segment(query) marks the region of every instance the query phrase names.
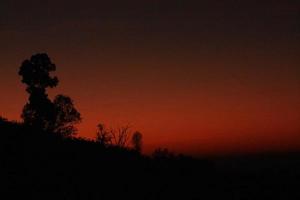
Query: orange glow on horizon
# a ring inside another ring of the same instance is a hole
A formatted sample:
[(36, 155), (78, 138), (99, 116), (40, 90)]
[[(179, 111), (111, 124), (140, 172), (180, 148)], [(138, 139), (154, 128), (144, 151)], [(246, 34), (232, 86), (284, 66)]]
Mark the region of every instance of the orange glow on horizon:
[[(103, 69), (105, 76), (101, 76), (103, 73), (101, 68), (96, 68), (92, 71), (81, 71), (79, 67), (69, 70), (60, 66), (69, 66), (62, 60), (54, 59), (58, 67), (57, 74), (61, 80), (58, 88), (50, 91), (50, 96), (60, 93), (71, 95), (83, 117), (83, 122), (79, 126), (79, 136), (91, 138), (95, 136), (96, 126), (99, 122), (104, 123), (108, 126), (116, 126), (129, 123), (133, 126), (133, 130), (140, 130), (144, 135), (144, 152), (149, 153), (156, 147), (167, 147), (176, 152), (184, 152), (192, 154), (220, 154), (228, 152), (242, 152), (280, 150), (293, 150), (300, 146), (300, 128), (297, 122), (300, 120), (300, 95), (298, 91), (297, 79), (286, 80), (287, 76), (292, 76), (291, 71), (283, 71), (279, 74), (271, 75), (265, 79), (281, 78), (287, 82), (278, 82), (268, 81), (262, 86), (259, 72), (253, 76), (250, 71), (232, 75), (234, 66), (231, 72), (216, 73), (211, 70), (206, 71), (191, 68), (191, 72), (181, 72), (180, 66), (173, 68), (166, 68), (161, 71), (157, 71), (150, 69), (141, 71), (132, 63), (131, 67), (125, 67), (124, 73), (117, 74), (108, 68)], [(7, 81), (15, 90), (7, 90), (7, 99), (1, 99), (1, 115), (10, 119), (19, 119), (22, 107), (27, 100), (27, 95), (17, 76), (17, 66), (10, 72), (15, 78)], [(206, 73), (202, 80), (201, 73)], [(146, 61), (142, 64), (150, 64)], [(3, 87), (0, 91), (6, 91)], [(175, 64), (170, 61), (169, 65)], [(217, 65), (210, 68), (217, 68)]]
[(300, 149), (300, 78), (299, 11), (299, 3), (294, 1), (275, 1), (271, 3), (254, 2), (249, 0), (237, 2), (205, 1), (183, 1), (170, 6), (171, 1), (135, 1), (123, 2), (120, 7), (108, 1), (94, 1), (90, 4), (63, 3), (57, 6), (57, 2), (51, 1), (47, 3), (47, 12), (35, 8), (36, 3), (32, 1), (18, 2), (17, 7), (12, 1), (4, 4), (0, 19), (1, 28), (0, 67), (0, 115), (11, 120), (20, 120), (20, 113), (28, 97), (18, 75), (18, 70), (22, 61), (36, 53), (45, 52), (57, 66), (56, 74), (60, 81), (57, 88), (48, 91), (50, 97), (61, 93), (71, 97), (83, 118), (82, 124), (78, 125), (80, 136), (91, 138), (95, 137), (96, 125), (101, 122), (109, 126), (130, 124), (144, 135), (144, 149), (147, 154), (157, 147), (167, 147), (172, 151), (196, 154), (221, 154), (225, 152), (275, 151)]

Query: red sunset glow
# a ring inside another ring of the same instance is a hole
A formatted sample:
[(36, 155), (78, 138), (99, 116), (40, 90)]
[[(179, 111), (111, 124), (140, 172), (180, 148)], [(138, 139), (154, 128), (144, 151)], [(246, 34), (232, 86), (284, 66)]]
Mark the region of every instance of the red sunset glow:
[[(60, 81), (58, 88), (49, 90), (50, 96), (61, 93), (71, 96), (84, 119), (79, 126), (79, 136), (94, 138), (97, 124), (101, 122), (111, 127), (130, 123), (133, 130), (138, 130), (144, 134), (144, 151), (148, 153), (158, 147), (167, 147), (173, 151), (194, 154), (213, 154), (266, 151), (300, 150), (300, 64), (299, 25), (295, 22), (297, 10), (292, 9), (295, 5), (288, 0), (287, 3), (277, 4), (270, 8), (266, 5), (252, 11), (247, 5), (241, 7), (246, 13), (238, 12), (238, 16), (232, 16), (226, 12), (213, 15), (209, 12), (199, 14), (188, 6), (171, 11), (157, 10), (149, 20), (146, 13), (142, 19), (121, 12), (120, 16), (113, 15), (106, 18), (99, 15), (83, 17), (87, 11), (83, 11), (83, 16), (77, 15), (70, 11), (68, 16), (59, 9), (54, 11), (62, 20), (48, 19), (47, 15), (39, 21), (31, 21), (30, 17), (23, 19), (26, 14), (17, 12), (12, 16), (3, 14), (7, 21), (1, 28), (0, 35), (1, 40), (0, 55), (0, 90), (3, 95), (0, 99), (0, 115), (12, 120), (20, 120), (20, 114), (28, 97), (18, 75), (18, 70), (23, 60), (38, 52), (46, 52), (57, 66), (56, 74)], [(253, 23), (251, 18), (262, 18), (261, 22)], [(239, 22), (238, 17), (244, 17)], [(219, 24), (220, 19), (225, 22)], [(248, 18), (249, 13), (253, 14)]]

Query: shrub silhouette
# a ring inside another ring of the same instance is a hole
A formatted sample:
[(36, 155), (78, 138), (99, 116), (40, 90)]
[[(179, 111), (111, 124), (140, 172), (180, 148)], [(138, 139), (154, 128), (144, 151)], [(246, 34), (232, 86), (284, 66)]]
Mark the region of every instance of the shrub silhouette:
[(129, 125), (121, 126), (117, 128), (113, 128), (107, 129), (104, 124), (99, 123), (97, 127), (98, 129), (96, 133), (96, 141), (102, 145), (105, 146), (113, 146), (121, 148), (127, 148), (128, 146), (128, 142), (131, 135), (130, 128), (130, 126)]
[[(105, 125), (101, 123), (97, 126), (96, 138), (96, 142), (101, 145), (105, 147), (112, 147), (110, 146), (117, 147), (123, 149), (130, 149), (130, 148), (136, 152), (140, 153), (142, 149), (142, 135), (139, 131), (132, 132), (129, 125), (121, 126), (117, 128), (113, 128), (107, 129)], [(131, 141), (128, 140), (131, 138)]]
[(136, 131), (137, 132), (133, 133), (131, 141), (133, 148), (135, 151), (140, 152), (142, 151), (142, 134), (140, 132)]
[(166, 148), (157, 148), (157, 150), (156, 148), (152, 154), (152, 157), (155, 159), (159, 160), (164, 159), (173, 159), (175, 157), (174, 153), (170, 151)]
[(112, 143), (112, 137), (110, 133), (106, 128), (105, 125), (100, 123), (100, 125), (99, 123), (97, 127), (96, 138), (96, 142), (97, 142), (101, 145), (105, 147), (110, 146)]

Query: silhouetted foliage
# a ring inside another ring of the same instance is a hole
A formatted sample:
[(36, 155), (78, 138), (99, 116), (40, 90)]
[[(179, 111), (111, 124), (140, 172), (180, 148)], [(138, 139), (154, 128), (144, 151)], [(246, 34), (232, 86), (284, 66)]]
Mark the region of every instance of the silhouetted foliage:
[(46, 90), (48, 87), (52, 88), (57, 86), (58, 82), (57, 77), (51, 77), (49, 72), (56, 71), (56, 66), (51, 61), (47, 54), (37, 54), (32, 56), (29, 60), (25, 60), (22, 64), (19, 71), (19, 75), (22, 76), (22, 82), (27, 85), (26, 89), (29, 94), (29, 101), (24, 107), (22, 115), (23, 120), (27, 124), (33, 125), (42, 129), (49, 129), (52, 125), (51, 123), (54, 121), (55, 117), (54, 109), (53, 105), (46, 92)]
[(136, 131), (137, 132), (133, 133), (131, 141), (132, 145), (134, 150), (138, 152), (141, 152), (142, 148), (142, 134), (140, 132)]
[(110, 131), (112, 138), (112, 144), (121, 148), (124, 148), (128, 146), (128, 141), (130, 137), (130, 126), (128, 125), (124, 126), (122, 126), (115, 129), (111, 129)]
[[(129, 125), (121, 126), (117, 128), (113, 128), (107, 129), (104, 124), (99, 123), (97, 127), (96, 138), (96, 142), (106, 147), (112, 146), (120, 148), (129, 148), (130, 144), (129, 142), (131, 142), (132, 148), (134, 150), (138, 152), (141, 152), (142, 146), (142, 134), (137, 131), (133, 133), (132, 132)], [(129, 141), (130, 137), (132, 141)]]
[(32, 89), (44, 89), (44, 90), (49, 87), (52, 88), (57, 86), (58, 82), (58, 81), (57, 77), (51, 77), (49, 73), (56, 70), (56, 66), (51, 61), (47, 54), (43, 53), (42, 54), (38, 54), (34, 55), (28, 60), (23, 61), (19, 71), (19, 75), (22, 76), (22, 82), (27, 85), (27, 90), (30, 94)]
[(53, 126), (53, 122), (55, 121), (55, 115), (54, 106), (52, 102), (48, 99), (48, 95), (44, 93), (44, 89), (40, 89), (34, 88), (35, 89), (31, 89), (30, 97), (29, 98), (29, 102), (24, 106), (22, 116), (21, 114), (22, 119), (23, 117), (24, 123), (46, 130)]
[(155, 159), (171, 159), (175, 157), (174, 153), (170, 152), (167, 148), (158, 148), (157, 150), (156, 148), (152, 154), (152, 157)]
[(70, 136), (74, 135), (77, 131), (77, 129), (73, 126), (76, 124), (80, 122), (81, 120), (81, 116), (74, 106), (73, 101), (70, 97), (62, 95), (57, 95), (54, 100), (54, 106), (56, 118), (55, 117), (54, 130), (52, 130), (56, 133), (59, 133), (65, 136)]
[(50, 72), (56, 71), (56, 67), (54, 63), (52, 63), (48, 55), (43, 53), (44, 54), (37, 54), (32, 56), (29, 60), (25, 60), (22, 64), (19, 71), (19, 75), (22, 76), (22, 82), (27, 85), (26, 89), (29, 94), (29, 102), (24, 106), (22, 115), (21, 116), (26, 124), (33, 126), (39, 129), (61, 134), (65, 136), (71, 136), (76, 133), (76, 129), (74, 125), (80, 122), (81, 118), (80, 113), (76, 109), (71, 98), (63, 95), (56, 96), (53, 103), (48, 97), (47, 88), (52, 88), (58, 85), (58, 77), (51, 77)]
[(104, 124), (98, 124), (97, 129), (98, 127), (96, 134), (96, 142), (97, 142), (101, 145), (106, 147), (111, 145), (112, 143), (112, 136), (108, 130), (106, 129)]

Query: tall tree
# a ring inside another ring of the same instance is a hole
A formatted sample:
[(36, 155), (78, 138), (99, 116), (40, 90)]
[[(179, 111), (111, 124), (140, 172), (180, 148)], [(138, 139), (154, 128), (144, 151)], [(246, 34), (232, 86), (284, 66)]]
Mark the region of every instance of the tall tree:
[(53, 102), (48, 98), (47, 88), (55, 88), (58, 84), (58, 78), (49, 74), (56, 70), (56, 66), (51, 61), (47, 54), (43, 53), (41, 54), (37, 54), (32, 56), (29, 60), (25, 60), (22, 64), (20, 68), (19, 75), (22, 76), (22, 82), (27, 85), (26, 91), (29, 93), (29, 100), (26, 104), (23, 109), (22, 117), (25, 123), (47, 131), (59, 133), (65, 136), (70, 136), (76, 134), (76, 129), (73, 125), (81, 121), (81, 117), (79, 112), (77, 111), (71, 98), (63, 95), (57, 95)]
[(52, 126), (51, 124), (55, 119), (54, 107), (46, 92), (46, 89), (56, 87), (58, 83), (58, 78), (50, 76), (50, 72), (51, 72), (56, 70), (56, 66), (51, 61), (47, 54), (42, 53), (34, 55), (29, 59), (25, 60), (22, 64), (19, 71), (19, 75), (22, 76), (22, 82), (27, 85), (26, 91), (29, 93), (29, 99), (28, 103), (24, 106), (22, 116), (21, 116), (26, 124), (34, 125), (35, 127), (43, 129), (47, 129)]

